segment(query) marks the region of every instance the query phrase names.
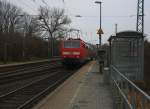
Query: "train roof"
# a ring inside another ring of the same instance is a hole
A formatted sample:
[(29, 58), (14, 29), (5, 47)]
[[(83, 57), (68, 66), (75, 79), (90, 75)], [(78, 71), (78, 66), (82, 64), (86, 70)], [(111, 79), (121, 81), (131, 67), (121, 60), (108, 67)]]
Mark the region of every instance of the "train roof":
[(84, 41), (80, 38), (69, 38), (67, 39), (65, 40), (80, 40)]
[(85, 43), (81, 38), (70, 38), (62, 40), (65, 41), (73, 41), (77, 40), (82, 42)]
[(69, 38), (62, 41), (66, 41), (77, 40), (78, 40), (85, 44), (87, 47), (92, 48), (93, 48), (93, 44), (83, 41), (81, 38)]

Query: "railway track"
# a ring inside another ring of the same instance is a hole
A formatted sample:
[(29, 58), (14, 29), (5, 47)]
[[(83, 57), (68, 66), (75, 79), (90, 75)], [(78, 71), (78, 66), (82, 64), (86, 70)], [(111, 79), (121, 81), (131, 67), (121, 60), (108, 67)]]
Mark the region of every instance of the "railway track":
[(34, 70), (36, 72), (31, 72), (26, 74), (25, 76), (25, 74), (21, 75), (17, 75), (16, 78), (14, 75), (11, 79), (11, 75), (9, 78), (6, 78), (2, 80), (0, 80), (4, 82), (3, 83), (2, 85), (2, 82), (1, 82), (0, 89), (0, 95), (7, 93), (10, 91), (11, 91), (23, 86), (24, 85), (28, 84), (36, 80), (46, 76), (52, 73), (53, 73), (54, 70), (58, 69), (65, 70), (61, 67), (63, 66), (57, 66), (57, 67), (55, 66), (54, 68), (54, 66), (51, 68), (40, 70), (37, 72), (38, 71)]
[(8, 73), (12, 73), (10, 72), (15, 71), (23, 69), (28, 69), (34, 67), (36, 67), (40, 65), (44, 65), (45, 64), (46, 65), (50, 63), (54, 63), (55, 62), (56, 63), (60, 61), (60, 59), (58, 58), (55, 59), (47, 60), (36, 61), (30, 62), (21, 63), (6, 65), (0, 65), (0, 75), (2, 75)]
[(17, 66), (10, 70), (11, 69), (7, 69), (9, 70), (2, 73), (0, 73), (0, 84), (6, 84), (4, 83), (8, 84), (8, 83), (13, 81), (17, 81), (21, 79), (26, 77), (27, 78), (32, 77), (32, 76), (41, 74), (41, 71), (51, 69), (58, 67), (62, 66), (61, 65), (59, 62), (53, 63), (52, 64), (49, 60), (48, 62), (39, 63), (35, 63), (32, 65), (28, 64), (30, 65), (26, 65), (26, 63), (24, 67), (24, 63), (21, 67), (19, 64), (19, 67)]
[(68, 77), (71, 75), (70, 71), (67, 70), (62, 67), (59, 62), (57, 63), (46, 64), (35, 66), (34, 65), (28, 68), (27, 67), (19, 69), (18, 68), (13, 70), (14, 71), (9, 71), (2, 73), (0, 73), (0, 109), (28, 109), (30, 108), (38, 101), (48, 93), (49, 93), (53, 90), (60, 84)]
[(52, 91), (54, 89), (68, 77), (70, 76), (70, 73), (66, 73), (66, 70), (65, 72), (59, 71), (55, 71), (55, 72), (41, 79), (37, 80), (22, 87), (8, 93), (0, 96), (0, 109), (27, 109), (31, 108), (34, 103), (36, 102), (42, 97), (46, 95), (46, 93), (48, 93)]

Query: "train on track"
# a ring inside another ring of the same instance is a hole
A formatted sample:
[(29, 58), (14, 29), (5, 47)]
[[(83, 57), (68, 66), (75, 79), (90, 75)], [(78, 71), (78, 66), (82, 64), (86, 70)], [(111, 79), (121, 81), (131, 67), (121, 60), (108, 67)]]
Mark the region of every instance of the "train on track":
[(67, 66), (79, 66), (85, 63), (93, 58), (95, 54), (94, 51), (94, 45), (84, 42), (82, 39), (78, 38), (68, 38), (70, 39), (63, 40), (61, 41), (60, 48), (60, 52), (62, 60), (62, 63)]

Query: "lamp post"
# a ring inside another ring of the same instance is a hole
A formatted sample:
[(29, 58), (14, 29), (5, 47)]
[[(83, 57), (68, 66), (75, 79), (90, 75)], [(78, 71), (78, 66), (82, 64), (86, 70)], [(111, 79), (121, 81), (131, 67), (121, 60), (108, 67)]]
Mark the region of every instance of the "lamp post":
[(95, 3), (100, 5), (100, 25), (99, 29), (97, 33), (99, 36), (99, 48), (98, 53), (99, 57), (98, 55), (99, 59), (98, 58), (99, 62), (99, 70), (102, 75), (103, 73), (104, 59), (104, 52), (105, 51), (101, 50), (101, 44), (102, 46), (101, 41), (101, 34), (103, 34), (103, 32), (101, 26), (101, 6), (102, 2), (100, 1), (95, 1)]
[[(99, 31), (102, 31), (101, 26), (101, 6), (102, 2), (100, 1), (95, 1), (95, 3), (100, 5), (100, 24)], [(101, 45), (101, 33), (99, 33), (99, 49)]]

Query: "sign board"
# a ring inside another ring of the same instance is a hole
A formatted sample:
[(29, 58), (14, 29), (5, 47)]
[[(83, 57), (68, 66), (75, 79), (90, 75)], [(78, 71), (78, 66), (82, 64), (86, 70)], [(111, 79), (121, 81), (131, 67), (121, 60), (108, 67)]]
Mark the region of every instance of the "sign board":
[(97, 32), (97, 34), (104, 34), (102, 29), (98, 29)]

